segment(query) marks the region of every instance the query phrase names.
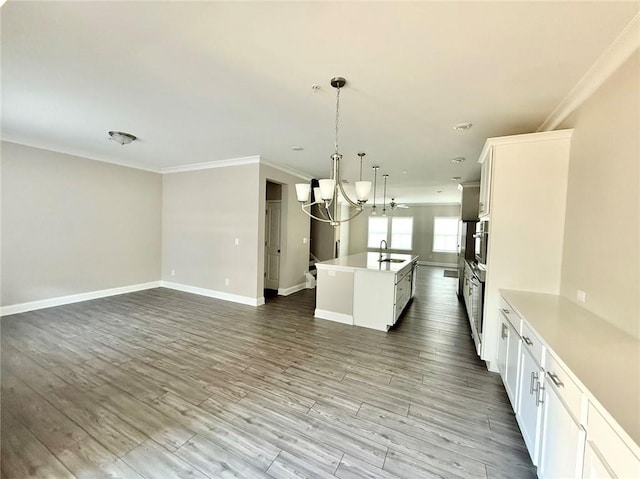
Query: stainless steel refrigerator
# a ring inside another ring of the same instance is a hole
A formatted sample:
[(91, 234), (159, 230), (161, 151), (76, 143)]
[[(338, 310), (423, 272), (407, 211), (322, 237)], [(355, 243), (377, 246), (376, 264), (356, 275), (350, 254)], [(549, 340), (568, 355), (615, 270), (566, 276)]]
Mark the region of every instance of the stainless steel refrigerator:
[(458, 256), (457, 260), (458, 268), (458, 280), (457, 293), (460, 298), (463, 294), (464, 266), (465, 260), (474, 261), (474, 239), (473, 235), (475, 234), (477, 221), (460, 221), (458, 229)]

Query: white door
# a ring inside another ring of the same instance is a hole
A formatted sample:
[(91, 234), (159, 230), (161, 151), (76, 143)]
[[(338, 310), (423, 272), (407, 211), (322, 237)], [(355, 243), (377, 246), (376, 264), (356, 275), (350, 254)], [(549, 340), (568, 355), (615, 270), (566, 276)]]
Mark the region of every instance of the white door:
[(271, 289), (277, 290), (279, 286), (279, 277), (281, 244), (281, 201), (266, 201), (266, 208), (265, 233), (265, 277), (264, 288)]

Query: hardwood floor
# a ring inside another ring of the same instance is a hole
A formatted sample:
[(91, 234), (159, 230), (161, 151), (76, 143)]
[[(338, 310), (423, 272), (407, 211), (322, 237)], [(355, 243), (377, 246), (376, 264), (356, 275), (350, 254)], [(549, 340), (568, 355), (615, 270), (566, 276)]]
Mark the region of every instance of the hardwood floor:
[(314, 289), (270, 300), (265, 306), (254, 308), (161, 288), (10, 316), (2, 319), (2, 467), (2, 478), (257, 478), (328, 477), (351, 478), (531, 478), (536, 477), (499, 377), (489, 372), (475, 354), (465, 313), (455, 296), (456, 279), (443, 277), (443, 268), (419, 267), (417, 295), (396, 328), (386, 333), (313, 319)]

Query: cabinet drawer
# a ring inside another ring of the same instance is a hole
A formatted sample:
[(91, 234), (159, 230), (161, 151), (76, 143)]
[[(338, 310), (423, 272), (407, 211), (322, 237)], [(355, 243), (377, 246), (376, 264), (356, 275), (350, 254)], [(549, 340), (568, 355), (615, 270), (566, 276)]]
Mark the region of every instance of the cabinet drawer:
[(520, 317), (502, 297), (500, 299), (500, 309), (504, 316), (512, 325), (520, 336), (522, 332), (522, 320)]
[(619, 478), (640, 478), (640, 461), (626, 445), (596, 408), (590, 402), (588, 412), (587, 442), (593, 447), (600, 452), (602, 461), (606, 463), (607, 468), (611, 471)]
[(527, 349), (540, 366), (544, 366), (543, 359), (544, 351), (544, 347), (533, 331), (528, 325), (529, 324), (523, 322), (522, 325), (521, 335), (522, 339), (522, 347)]
[(568, 410), (573, 416), (576, 422), (579, 424), (583, 423), (583, 396), (582, 391), (550, 353), (545, 356), (545, 367), (547, 378), (547, 383), (552, 383), (558, 395), (565, 404)]

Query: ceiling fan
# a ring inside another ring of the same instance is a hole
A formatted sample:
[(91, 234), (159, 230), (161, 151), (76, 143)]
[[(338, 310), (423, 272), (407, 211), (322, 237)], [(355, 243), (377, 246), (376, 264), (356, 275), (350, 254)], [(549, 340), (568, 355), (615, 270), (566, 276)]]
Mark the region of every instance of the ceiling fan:
[(394, 210), (397, 208), (405, 209), (410, 207), (406, 204), (399, 204), (395, 202), (395, 198), (391, 198), (391, 203), (390, 201), (389, 205), (393, 211)]

